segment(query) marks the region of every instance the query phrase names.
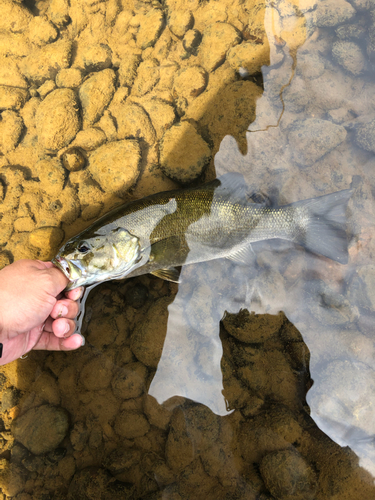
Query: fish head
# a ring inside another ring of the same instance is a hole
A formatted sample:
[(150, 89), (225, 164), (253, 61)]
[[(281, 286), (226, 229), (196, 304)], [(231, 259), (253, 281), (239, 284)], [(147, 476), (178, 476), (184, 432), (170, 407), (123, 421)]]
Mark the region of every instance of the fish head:
[(128, 275), (141, 258), (141, 253), (139, 239), (122, 227), (104, 231), (98, 231), (92, 235), (89, 230), (84, 231), (70, 240), (61, 248), (56, 256), (52, 261), (65, 275), (70, 280), (65, 290), (70, 290), (78, 287), (93, 284), (112, 279), (119, 279)]

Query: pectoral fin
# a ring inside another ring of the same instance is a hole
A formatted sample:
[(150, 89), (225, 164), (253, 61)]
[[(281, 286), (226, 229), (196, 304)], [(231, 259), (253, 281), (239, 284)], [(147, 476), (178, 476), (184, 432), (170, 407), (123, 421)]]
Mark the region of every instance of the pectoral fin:
[(243, 247), (238, 250), (235, 251), (226, 257), (228, 259), (234, 262), (242, 265), (253, 266), (256, 258), (256, 255), (250, 243), (245, 247)]
[(175, 268), (171, 268), (169, 269), (161, 269), (151, 272), (152, 275), (171, 282), (178, 283), (180, 282), (180, 271)]

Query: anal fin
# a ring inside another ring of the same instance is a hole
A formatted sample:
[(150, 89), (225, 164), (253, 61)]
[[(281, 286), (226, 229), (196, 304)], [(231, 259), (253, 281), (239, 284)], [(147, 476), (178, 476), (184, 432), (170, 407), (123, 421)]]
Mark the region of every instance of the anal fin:
[(171, 282), (178, 283), (180, 282), (180, 271), (175, 268), (172, 268), (168, 269), (159, 269), (151, 272), (151, 274), (157, 277)]

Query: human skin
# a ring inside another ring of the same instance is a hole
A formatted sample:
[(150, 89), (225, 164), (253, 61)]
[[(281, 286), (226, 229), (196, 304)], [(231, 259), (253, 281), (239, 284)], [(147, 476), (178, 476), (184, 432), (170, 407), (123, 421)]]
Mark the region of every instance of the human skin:
[(44, 262), (36, 260), (19, 260), (0, 270), (0, 341), (3, 345), (2, 354), (0, 364), (6, 364), (18, 358), (33, 349), (40, 350), (48, 350), (65, 351), (77, 349), (84, 344), (84, 338), (79, 334), (74, 334), (75, 326), (74, 318), (78, 315), (79, 307), (77, 301), (83, 293), (82, 287), (62, 294), (69, 280), (50, 262)]

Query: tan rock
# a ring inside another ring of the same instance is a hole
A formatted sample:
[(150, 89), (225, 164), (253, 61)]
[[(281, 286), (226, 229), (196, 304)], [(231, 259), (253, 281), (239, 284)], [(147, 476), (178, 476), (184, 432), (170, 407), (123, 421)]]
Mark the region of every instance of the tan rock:
[(54, 81), (52, 80), (46, 80), (37, 90), (41, 98), (43, 99), (51, 92), (56, 89), (56, 86)]
[(15, 148), (19, 140), (24, 126), (22, 118), (18, 114), (17, 112), (11, 110), (7, 110), (1, 113), (0, 131), (0, 145), (2, 153), (5, 154), (9, 152)]
[(55, 41), (58, 36), (58, 32), (56, 28), (49, 20), (42, 16), (36, 16), (31, 19), (29, 26), (28, 37), (31, 42), (41, 46)]
[(208, 145), (189, 122), (181, 122), (167, 130), (162, 139), (160, 145), (160, 163), (162, 171), (170, 178), (184, 184), (190, 183), (202, 174), (211, 157), (211, 151)]
[(110, 68), (112, 64), (112, 52), (108, 45), (104, 44), (93, 44), (85, 47), (82, 54), (82, 58), (84, 63), (85, 70), (88, 72), (97, 71), (101, 71), (105, 69)]
[(68, 68), (70, 63), (72, 45), (71, 42), (63, 40), (59, 40), (56, 42), (45, 46), (39, 49), (35, 50), (20, 63), (20, 69), (25, 77), (29, 80), (38, 85), (40, 85), (48, 79), (54, 79), (59, 71), (64, 68)]
[(49, 94), (40, 105), (36, 114), (36, 126), (40, 143), (47, 149), (54, 151), (62, 148), (71, 142), (80, 128), (80, 121), (78, 111), (78, 105), (75, 94), (71, 89), (57, 89)]
[(125, 365), (116, 371), (112, 381), (112, 388), (114, 395), (120, 398), (125, 399), (138, 398), (144, 392), (146, 385), (146, 380), (148, 373), (147, 369), (141, 362), (137, 362), (131, 363)]
[(237, 71), (241, 68), (246, 69), (250, 75), (256, 74), (261, 72), (261, 66), (270, 64), (270, 49), (268, 43), (262, 44), (251, 42), (243, 42), (243, 43), (232, 48), (228, 51), (227, 58), (230, 65)]
[(17, 63), (13, 58), (0, 56), (0, 85), (11, 87), (16, 87), (20, 89), (27, 89), (28, 85), (25, 78), (24, 78), (19, 70)]
[(82, 84), (79, 90), (79, 96), (83, 110), (83, 128), (87, 128), (96, 122), (101, 116), (113, 97), (115, 90), (114, 84), (115, 78), (114, 70), (106, 69), (97, 73), (92, 76)]
[(141, 413), (123, 411), (117, 416), (114, 427), (117, 434), (119, 436), (126, 439), (133, 439), (137, 437), (145, 435), (149, 430), (150, 426), (145, 416)]
[(28, 92), (26, 89), (22, 89), (13, 87), (5, 86), (0, 86), (0, 110), (9, 109), (14, 110), (18, 110), (23, 107), (26, 101), (28, 96)]
[(137, 45), (143, 50), (155, 44), (161, 33), (164, 26), (164, 18), (163, 13), (161, 9), (150, 9), (146, 14), (141, 16), (139, 30), (137, 36)]
[(21, 33), (27, 30), (29, 23), (32, 21), (33, 17), (27, 8), (21, 3), (16, 2), (9, 0), (2, 0), (0, 4), (1, 8), (0, 27), (0, 31), (7, 31), (9, 30), (14, 33)]
[(60, 195), (64, 185), (65, 179), (65, 173), (63, 167), (57, 158), (51, 159), (41, 160), (35, 164), (33, 174), (38, 177), (40, 182), (39, 186), (44, 190), (51, 196), (56, 196)]
[(177, 9), (172, 11), (168, 17), (168, 26), (172, 33), (176, 36), (180, 38), (184, 36), (186, 32), (192, 28), (194, 24), (194, 18), (192, 13), (188, 10), (181, 10)]
[(79, 147), (87, 151), (95, 150), (105, 142), (106, 142), (106, 135), (101, 129), (97, 128), (89, 128), (85, 130), (78, 133), (74, 141), (74, 146)]
[(215, 23), (208, 27), (203, 33), (203, 38), (199, 50), (199, 58), (203, 67), (209, 72), (214, 71), (218, 66), (224, 62), (228, 50), (232, 47), (240, 43), (241, 39), (240, 33), (232, 26), (226, 23), (222, 22), (220, 23)]
[(174, 95), (185, 98), (189, 102), (194, 98), (199, 96), (205, 89), (207, 85), (208, 77), (207, 73), (202, 67), (198, 66), (188, 66), (190, 67), (184, 68), (177, 72), (174, 78), (173, 91)]
[(36, 225), (34, 220), (29, 216), (25, 217), (21, 217), (15, 220), (14, 225), (14, 229), (19, 232), (29, 232), (36, 228), (35, 227)]
[(139, 101), (141, 105), (145, 110), (149, 116), (156, 133), (156, 138), (159, 140), (168, 129), (172, 126), (176, 119), (176, 115), (173, 106), (166, 103), (162, 100), (157, 98), (151, 99), (143, 99)]
[(267, 314), (257, 315), (248, 311), (249, 310), (244, 309), (237, 314), (226, 314), (223, 320), (223, 325), (227, 332), (241, 342), (255, 343), (262, 342), (276, 335), (279, 331), (285, 320), (285, 316), (281, 313), (278, 315), (271, 315)]
[(80, 374), (80, 378), (81, 382), (88, 391), (92, 391), (106, 389), (110, 384), (112, 378), (113, 358), (103, 355), (99, 355), (94, 357), (87, 362), (83, 367)]
[(4, 57), (11, 56), (24, 57), (29, 55), (31, 49), (30, 44), (26, 38), (21, 34), (13, 34), (8, 32), (0, 33), (0, 55)]
[(73, 172), (79, 171), (83, 169), (86, 165), (87, 161), (86, 156), (80, 148), (76, 147), (73, 147), (68, 149), (63, 153), (61, 157), (63, 165), (68, 171)]
[(140, 149), (137, 141), (133, 140), (121, 140), (121, 141), (105, 144), (99, 148), (90, 155), (88, 168), (94, 180), (96, 180), (100, 186), (105, 192), (123, 195), (134, 185), (139, 175), (140, 153)]
[(160, 77), (159, 66), (159, 62), (155, 59), (151, 58), (144, 61), (139, 65), (136, 78), (134, 82), (132, 90), (132, 94), (136, 96), (142, 96), (151, 91), (158, 82)]
[(139, 55), (135, 54), (129, 54), (126, 58), (122, 59), (118, 70), (119, 78), (120, 85), (125, 86), (130, 86), (132, 85), (137, 74), (137, 68), (139, 64), (141, 59)]
[(24, 123), (27, 129), (33, 129), (36, 125), (36, 112), (42, 100), (38, 97), (33, 97), (29, 99), (20, 111), (20, 115), (22, 116)]
[(156, 141), (156, 134), (149, 117), (142, 107), (134, 103), (128, 103), (118, 105), (116, 108), (110, 109), (117, 123), (117, 132), (119, 140), (129, 137), (134, 137), (138, 139), (144, 139), (150, 146)]
[(80, 86), (82, 82), (83, 78), (82, 74), (80, 70), (76, 68), (65, 68), (67, 69), (62, 69), (57, 73), (56, 78), (56, 85), (59, 87), (72, 88), (76, 88)]
[(48, 6), (48, 16), (55, 25), (59, 27), (64, 26), (68, 23), (70, 19), (69, 14), (69, 4), (67, 0), (51, 0)]
[(31, 232), (29, 236), (29, 241), (31, 245), (39, 249), (45, 249), (46, 247), (54, 249), (57, 249), (63, 240), (64, 238), (64, 232), (62, 229), (55, 227), (41, 227)]

